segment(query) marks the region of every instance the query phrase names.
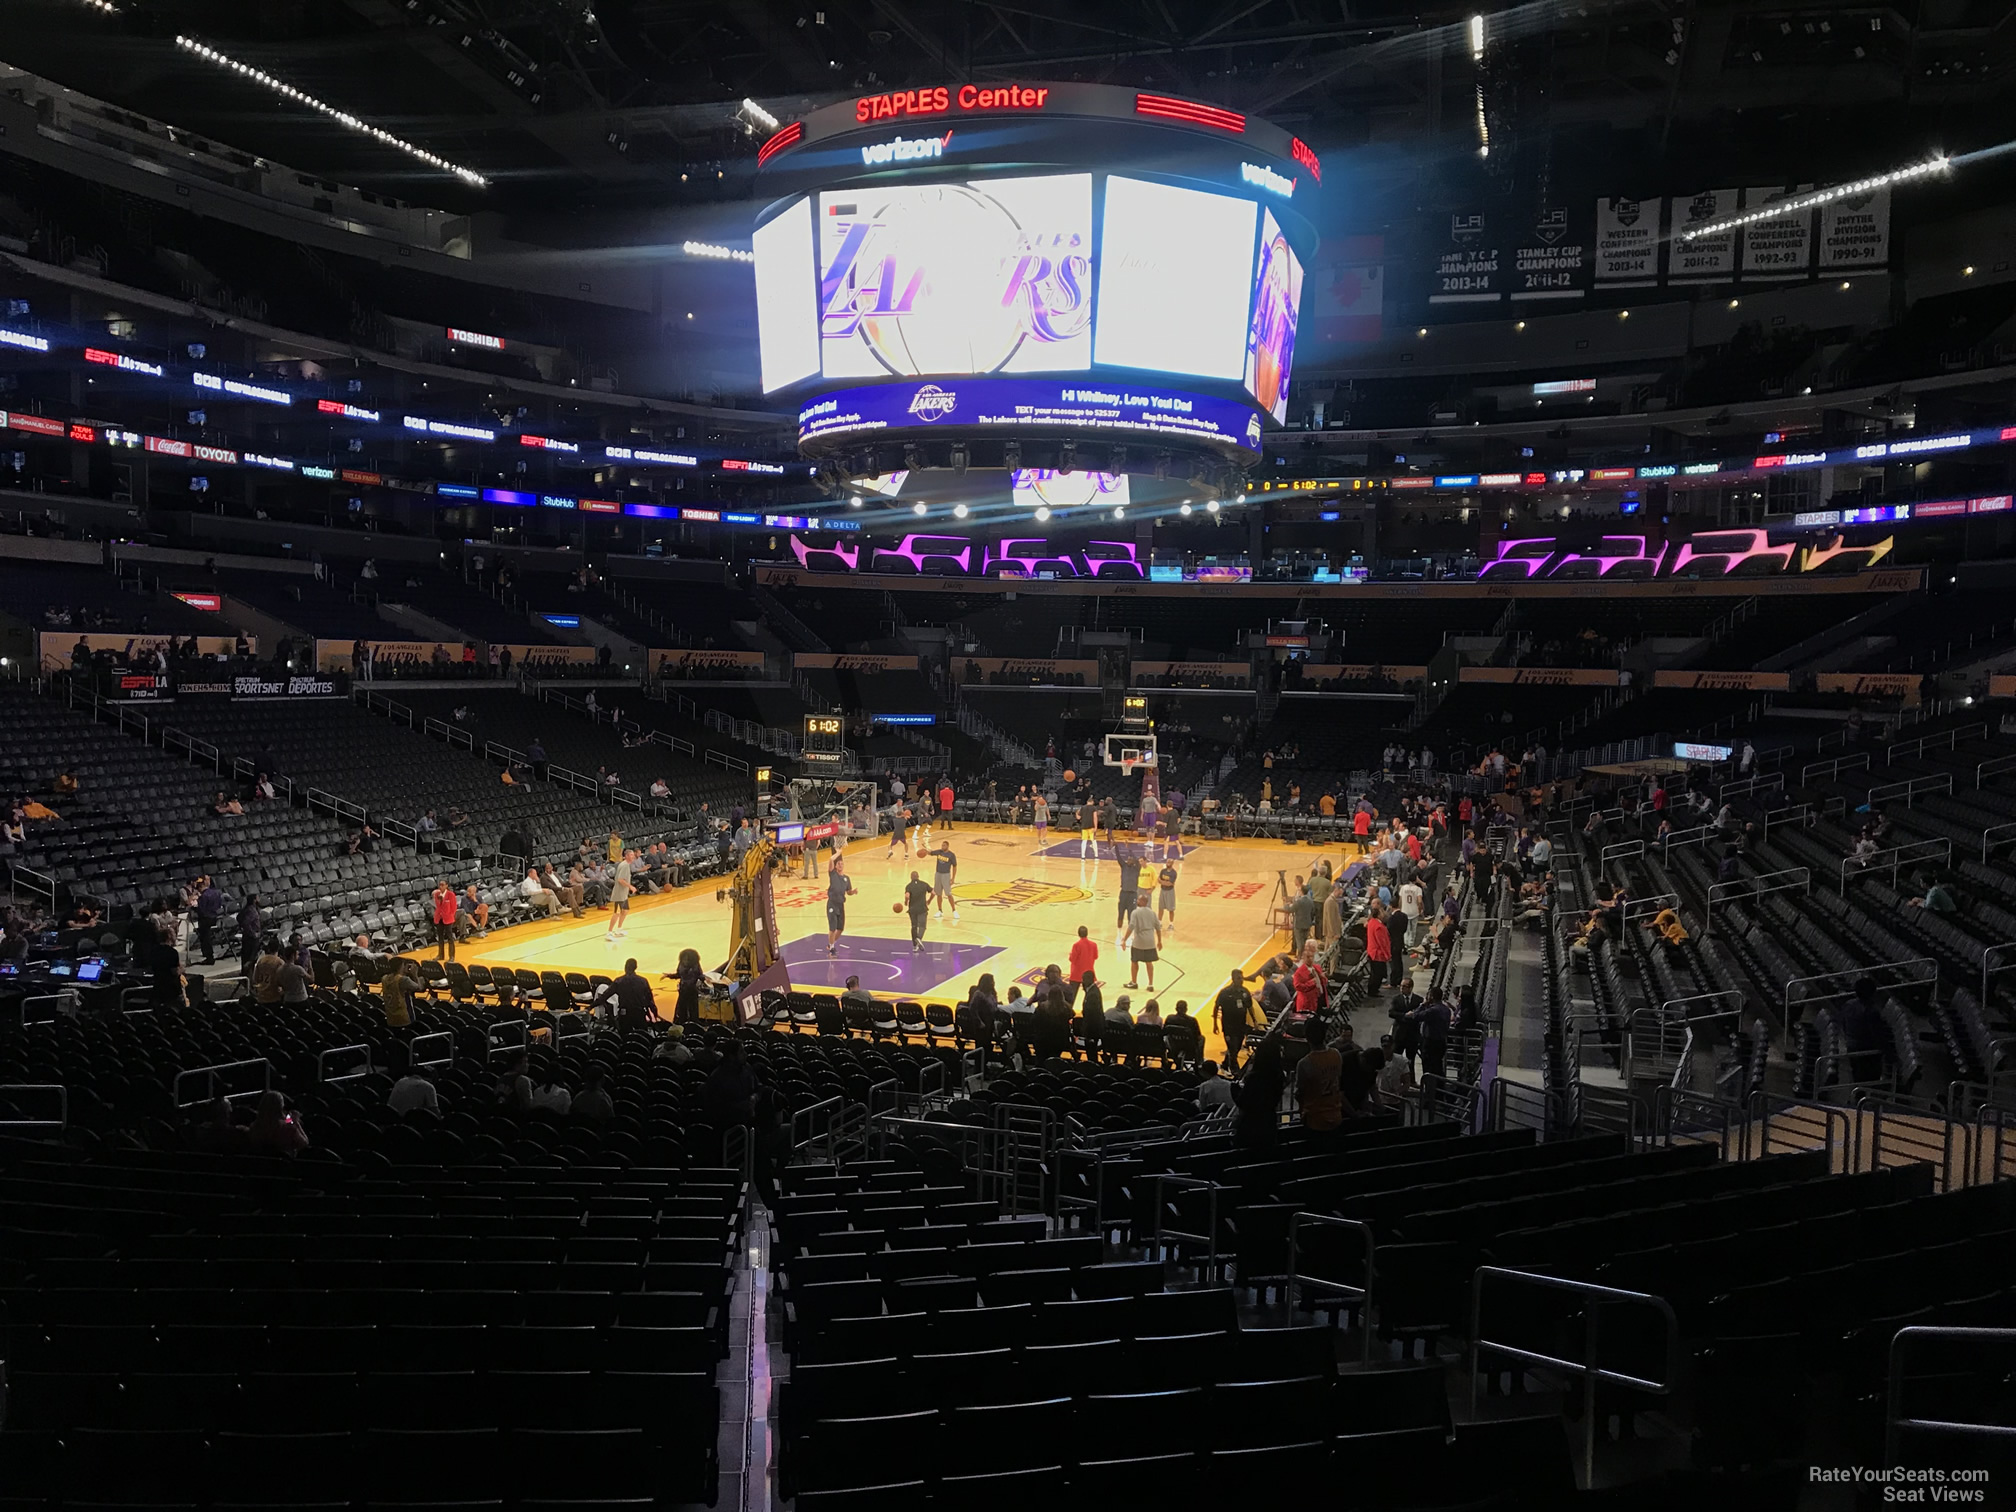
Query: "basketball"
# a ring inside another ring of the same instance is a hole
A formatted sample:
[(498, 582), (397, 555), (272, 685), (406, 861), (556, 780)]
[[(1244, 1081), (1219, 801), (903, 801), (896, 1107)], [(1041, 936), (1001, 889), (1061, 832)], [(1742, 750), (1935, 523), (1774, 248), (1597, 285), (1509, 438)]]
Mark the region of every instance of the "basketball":
[(1066, 769), (1063, 774), (1063, 781), (1068, 784), (1077, 782), (1077, 775), (1074, 769)]
[(904, 905), (900, 901), (892, 906), (892, 913), (899, 914), (903, 913)]

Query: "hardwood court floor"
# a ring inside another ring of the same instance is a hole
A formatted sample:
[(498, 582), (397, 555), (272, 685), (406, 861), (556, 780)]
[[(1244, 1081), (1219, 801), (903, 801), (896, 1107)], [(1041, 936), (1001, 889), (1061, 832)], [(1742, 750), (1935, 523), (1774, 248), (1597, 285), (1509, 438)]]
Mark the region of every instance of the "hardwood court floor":
[[(931, 918), (922, 951), (912, 952), (907, 913), (894, 912), (913, 868), (930, 883), (933, 863), (890, 851), (887, 837), (850, 844), (845, 867), (855, 886), (836, 956), (826, 956), (825, 881), (779, 873), (774, 886), (778, 924), (794, 988), (838, 991), (852, 973), (876, 996), (957, 1003), (983, 972), (992, 972), (1003, 996), (1012, 982), (1028, 988), (1051, 961), (1063, 965), (1081, 923), (1099, 947), (1098, 974), (1108, 1006), (1128, 986), (1128, 953), (1116, 947), (1119, 865), (1109, 845), (1098, 858), (1080, 857), (1078, 839), (1053, 832), (1040, 852), (1030, 829), (961, 823), (951, 833), (935, 830), (932, 843), (949, 842), (957, 857), (958, 920)], [(1215, 1053), (1223, 1044), (1208, 1032), (1211, 1001), (1234, 965), (1246, 970), (1287, 941), (1268, 921), (1281, 870), (1290, 884), (1326, 855), (1340, 875), (1353, 858), (1343, 851), (1249, 840), (1191, 841), (1179, 861), (1175, 929), (1166, 934), (1154, 990), (1168, 1016), (1177, 998), (1187, 999)], [(606, 940), (608, 911), (517, 926), (461, 947), (463, 961), (536, 969), (616, 973), (633, 954), (657, 986), (662, 1011), (669, 1016), (673, 993), (656, 976), (674, 969), (680, 949), (693, 946), (712, 970), (728, 952), (729, 905), (714, 898), (722, 880), (712, 877), (677, 892), (635, 899), (625, 939)], [(1149, 997), (1145, 973), (1130, 994), (1137, 1012)], [(1143, 872), (1151, 880), (1160, 864), (1151, 859)]]

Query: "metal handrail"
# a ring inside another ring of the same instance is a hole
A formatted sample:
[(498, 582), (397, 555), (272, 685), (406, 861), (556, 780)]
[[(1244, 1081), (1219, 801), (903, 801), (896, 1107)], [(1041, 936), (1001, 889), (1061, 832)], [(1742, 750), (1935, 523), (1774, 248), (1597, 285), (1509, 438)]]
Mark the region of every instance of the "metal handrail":
[(1717, 802), (1726, 802), (1732, 796), (1759, 792), (1770, 789), (1784, 789), (1785, 783), (1782, 771), (1720, 783), (1717, 788)]
[[(274, 1073), (270, 1060), (262, 1057), (190, 1068), (177, 1072), (171, 1084), (171, 1098), (177, 1108), (193, 1106), (219, 1094), (213, 1091), (221, 1073), (249, 1067), (263, 1068), (263, 1085), (244, 1091), (223, 1094), (227, 1101), (260, 1096), (273, 1089)], [(201, 1097), (185, 1100), (182, 1094), (183, 1082), (196, 1077), (204, 1077), (206, 1090)]]
[[(1208, 1266), (1213, 1274), (1217, 1273), (1219, 1265), (1218, 1231), (1219, 1227), (1219, 1185), (1205, 1179), (1158, 1172), (1153, 1177), (1155, 1193), (1155, 1218), (1151, 1238), (1152, 1250), (1166, 1258), (1166, 1238), (1204, 1246), (1208, 1249)], [(1166, 1187), (1171, 1185), (1188, 1189), (1203, 1189), (1208, 1193), (1207, 1211), (1208, 1235), (1165, 1228), (1163, 1219), (1167, 1205), (1163, 1195)]]
[(1951, 1339), (1976, 1346), (1990, 1342), (2016, 1346), (2016, 1330), (2006, 1329), (1913, 1325), (1900, 1329), (1891, 1341), (1887, 1371), (1884, 1461), (1886, 1468), (1897, 1464), (1901, 1430), (2007, 1439), (2016, 1436), (2016, 1426), (1981, 1422), (1970, 1423), (1945, 1420), (1905, 1418), (1901, 1414), (1905, 1383), (1904, 1359), (1913, 1340)]
[[(1285, 1300), (1291, 1323), (1295, 1314), (1299, 1288), (1306, 1285), (1348, 1295), (1361, 1303), (1362, 1364), (1369, 1366), (1372, 1358), (1372, 1297), (1376, 1282), (1376, 1245), (1373, 1228), (1363, 1221), (1297, 1210), (1290, 1220)], [(1320, 1276), (1306, 1276), (1300, 1273), (1300, 1230), (1305, 1223), (1313, 1226), (1355, 1231), (1364, 1241), (1365, 1270), (1363, 1287)]]
[[(795, 1154), (807, 1154), (815, 1145), (824, 1144), (827, 1161), (837, 1163), (837, 1137), (844, 1112), (844, 1100), (836, 1095), (792, 1112), (789, 1141)], [(802, 1125), (807, 1131), (802, 1139), (799, 1132)]]
[[(351, 1080), (369, 1076), (373, 1070), (371, 1046), (361, 1043), (328, 1048), (318, 1052), (316, 1064), (316, 1080), (318, 1084)], [(361, 1052), (363, 1057), (362, 1068), (332, 1076), (328, 1070), (332, 1057), (351, 1055)]]
[(1713, 936), (1717, 904), (1733, 898), (1749, 899), (1784, 890), (1801, 889), (1811, 894), (1811, 870), (1807, 867), (1794, 867), (1727, 882), (1712, 882), (1708, 888), (1706, 934)]
[(1865, 803), (1873, 810), (1879, 803), (1888, 802), (1900, 797), (1904, 799), (1907, 808), (1915, 806), (1915, 798), (1922, 793), (1943, 792), (1950, 795), (1953, 790), (1953, 775), (1948, 771), (1904, 780), (1872, 786), (1865, 795)]
[(1898, 867), (1909, 861), (1925, 861), (1937, 859), (1947, 866), (1951, 865), (1952, 841), (1949, 837), (1940, 836), (1877, 851), (1866, 857), (1845, 857), (1840, 865), (1838, 889), (1843, 896), (1851, 869), (1860, 877), (1877, 870), (1887, 862), (1891, 883), (1894, 887)]
[(1824, 771), (1824, 775), (1830, 778), (1836, 778), (1846, 771), (1861, 768), (1868, 768), (1871, 764), (1868, 752), (1859, 752), (1851, 755), (1810, 763), (1801, 769), (1799, 785), (1803, 787), (1811, 784), (1815, 773)]
[[(440, 1031), (415, 1036), (410, 1044), (410, 1064), (415, 1067), (431, 1066), (452, 1063), (454, 1056), (454, 1037), (451, 1031)], [(433, 1052), (437, 1047), (444, 1052), (436, 1056)]]
[[(1476, 1415), (1480, 1356), (1485, 1349), (1527, 1363), (1571, 1372), (1583, 1382), (1582, 1421), (1584, 1436), (1582, 1484), (1592, 1486), (1598, 1416), (1596, 1397), (1598, 1384), (1607, 1383), (1659, 1396), (1669, 1396), (1673, 1390), (1672, 1369), (1678, 1362), (1680, 1345), (1678, 1319), (1670, 1303), (1654, 1294), (1617, 1289), (1497, 1266), (1480, 1266), (1473, 1275), (1470, 1338), (1471, 1412)], [(1490, 1277), (1541, 1288), (1563, 1291), (1586, 1299), (1583, 1359), (1570, 1361), (1483, 1337), (1482, 1318), (1485, 1283)], [(1667, 1380), (1655, 1381), (1607, 1369), (1598, 1363), (1601, 1309), (1606, 1303), (1654, 1307), (1665, 1322)]]
[(20, 1131), (47, 1129), (60, 1136), (68, 1127), (68, 1088), (62, 1084), (21, 1083), (17, 1084), (0, 1084), (0, 1099), (5, 1099), (14, 1094), (50, 1094), (54, 1096), (56, 1116), (52, 1119), (17, 1118), (0, 1117), (0, 1131)]
[(1984, 778), (2016, 767), (2016, 752), (2008, 755), (1990, 758), (1976, 765), (1973, 785), (1977, 790), (1984, 785)]

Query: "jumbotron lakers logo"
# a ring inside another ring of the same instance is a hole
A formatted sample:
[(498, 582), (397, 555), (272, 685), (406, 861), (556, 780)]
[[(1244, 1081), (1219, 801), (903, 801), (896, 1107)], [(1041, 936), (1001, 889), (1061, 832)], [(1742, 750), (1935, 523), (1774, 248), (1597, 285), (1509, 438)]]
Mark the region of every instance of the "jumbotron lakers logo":
[(1087, 240), (1076, 228), (1047, 230), (1022, 224), (1001, 200), (977, 186), (931, 185), (865, 191), (860, 201), (835, 201), (828, 208), (829, 242), (822, 271), (821, 330), (823, 342), (859, 341), (882, 369), (894, 375), (983, 374), (1002, 370), (1026, 343), (1070, 343), (1082, 338), (1090, 327), (1091, 261)]
[(1054, 904), (1076, 904), (1090, 901), (1093, 893), (1083, 888), (1025, 878), (1019, 878), (1003, 883), (960, 885), (956, 891), (961, 907), (985, 907), (1021, 911)]

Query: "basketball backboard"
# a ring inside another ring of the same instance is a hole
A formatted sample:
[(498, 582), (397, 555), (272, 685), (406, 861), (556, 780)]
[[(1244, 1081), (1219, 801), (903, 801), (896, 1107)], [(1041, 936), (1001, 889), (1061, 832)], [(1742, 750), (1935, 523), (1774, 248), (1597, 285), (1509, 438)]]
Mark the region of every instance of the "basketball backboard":
[(1109, 732), (1104, 737), (1103, 765), (1113, 769), (1131, 765), (1137, 769), (1154, 768), (1159, 764), (1155, 734), (1144, 732)]

